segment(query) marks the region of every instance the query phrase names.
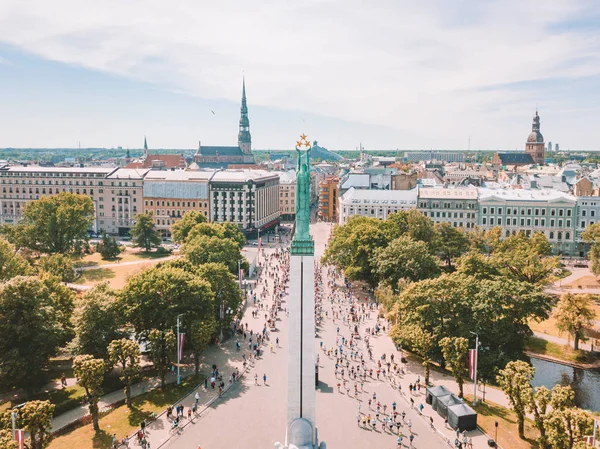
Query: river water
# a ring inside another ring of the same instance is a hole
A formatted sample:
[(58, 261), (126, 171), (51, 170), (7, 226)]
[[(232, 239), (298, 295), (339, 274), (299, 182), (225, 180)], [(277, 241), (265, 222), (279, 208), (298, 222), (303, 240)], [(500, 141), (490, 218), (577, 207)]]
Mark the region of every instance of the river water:
[(598, 412), (600, 412), (600, 370), (584, 370), (535, 358), (531, 358), (531, 363), (536, 369), (534, 378), (532, 383), (534, 387), (541, 386), (545, 386), (550, 389), (557, 384), (566, 385), (570, 385), (575, 392), (575, 399), (576, 405), (582, 408)]

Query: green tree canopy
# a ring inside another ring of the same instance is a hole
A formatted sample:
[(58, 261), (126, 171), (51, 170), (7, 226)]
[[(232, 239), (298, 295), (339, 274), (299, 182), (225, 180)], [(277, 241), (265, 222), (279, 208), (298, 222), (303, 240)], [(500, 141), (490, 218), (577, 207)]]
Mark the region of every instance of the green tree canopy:
[(512, 361), (507, 364), (497, 377), (498, 384), (507, 396), (513, 410), (517, 417), (518, 431), (520, 439), (524, 439), (524, 424), (527, 408), (530, 402), (531, 394), (531, 382), (533, 378), (535, 370), (532, 366), (523, 361)]
[(40, 258), (38, 265), (38, 270), (49, 274), (56, 277), (63, 282), (73, 282), (76, 277), (73, 261), (69, 256), (62, 254), (52, 254), (50, 255), (45, 255)]
[(98, 406), (98, 401), (102, 394), (102, 384), (106, 368), (104, 360), (100, 359), (95, 359), (90, 355), (79, 355), (74, 358), (73, 363), (73, 371), (80, 385), (84, 388), (89, 405), (90, 415), (92, 416), (93, 428), (97, 431), (99, 430), (98, 415), (99, 411)]
[(38, 278), (18, 276), (0, 285), (0, 333), (3, 337), (0, 341), (0, 371), (4, 385), (26, 388), (29, 393), (38, 385), (42, 378), (42, 372), (47, 366), (50, 357), (56, 354), (58, 348), (63, 345), (72, 335), (69, 312), (72, 308), (72, 296), (60, 297), (61, 293), (52, 290), (53, 286), (51, 282), (46, 283)]
[[(219, 308), (222, 306), (225, 310), (230, 309), (236, 312), (242, 303), (242, 294), (237, 280), (229, 271), (226, 266), (220, 263), (209, 263), (197, 266), (197, 275), (209, 283), (214, 294), (214, 308), (216, 313), (214, 315), (215, 319), (219, 318)], [(233, 314), (229, 315), (226, 314), (220, 322), (222, 328), (228, 328), (234, 316)], [(202, 316), (205, 320), (208, 316)]]
[(463, 387), (468, 375), (468, 353), (469, 343), (468, 339), (461, 337), (450, 338), (445, 336), (439, 343), (442, 351), (442, 354), (446, 362), (450, 364), (452, 369), (453, 375), (459, 387), (459, 397), (463, 399)]
[(74, 349), (76, 354), (89, 354), (97, 358), (108, 360), (109, 356), (107, 349), (111, 341), (125, 337), (125, 333), (122, 329), (125, 321), (119, 305), (117, 293), (106, 283), (102, 283), (93, 287), (84, 294), (79, 302), (75, 315), (76, 337), (74, 341)]
[(29, 263), (21, 255), (17, 253), (15, 247), (6, 240), (1, 238), (0, 239), (0, 281), (9, 280), (16, 276), (22, 276), (31, 274), (32, 269)]
[(373, 259), (373, 264), (376, 270), (377, 275), (385, 284), (396, 288), (400, 279), (406, 279), (412, 281), (417, 281), (438, 276), (440, 272), (440, 262), (438, 258), (430, 254), (426, 243), (419, 241), (415, 241), (408, 236), (402, 236), (392, 241), (387, 247), (376, 250)]
[(147, 213), (136, 214), (135, 223), (130, 232), (132, 241), (136, 247), (142, 248), (146, 251), (151, 251), (152, 248), (160, 246), (162, 241), (158, 232), (155, 228), (154, 221), (152, 215)]
[(238, 273), (238, 261), (241, 261), (241, 268), (248, 269), (248, 264), (246, 259), (242, 257), (240, 249), (237, 243), (230, 239), (215, 236), (211, 237), (201, 235), (189, 240), (182, 248), (183, 253), (190, 262), (196, 265), (211, 263), (223, 263), (233, 275)]
[(435, 233), (431, 243), (434, 250), (445, 261), (447, 265), (451, 267), (453, 259), (460, 256), (469, 249), (469, 240), (465, 232), (460, 228), (452, 227), (450, 223), (443, 222), (435, 224), (434, 229)]
[(96, 249), (101, 255), (103, 260), (110, 260), (114, 259), (121, 253), (121, 249), (118, 244), (114, 236), (108, 236), (105, 232), (102, 235), (102, 240), (97, 244)]
[(593, 308), (592, 299), (590, 295), (577, 295), (569, 293), (565, 293), (560, 298), (553, 315), (556, 320), (559, 331), (569, 333), (574, 339), (574, 349), (578, 351), (580, 340), (585, 339), (585, 329), (593, 327), (596, 318), (596, 314)]
[(131, 395), (131, 385), (133, 381), (138, 374), (140, 369), (140, 351), (138, 343), (129, 339), (123, 338), (124, 339), (114, 340), (109, 344), (108, 349), (109, 358), (111, 365), (120, 367), (120, 379), (125, 385), (126, 403), (128, 407), (132, 408)]
[(27, 247), (45, 253), (58, 253), (65, 254), (80, 250), (87, 239), (87, 232), (94, 219), (94, 209), (92, 201), (89, 196), (74, 194), (66, 192), (62, 192), (56, 195), (42, 197), (38, 200), (27, 202), (23, 209), (22, 219), (18, 225), (18, 231), (22, 235), (16, 239), (26, 242)]
[(192, 228), (198, 224), (207, 222), (205, 215), (199, 211), (189, 211), (183, 214), (181, 219), (177, 220), (171, 227), (172, 238), (176, 242), (184, 242)]
[(147, 340), (149, 344), (150, 358), (158, 372), (161, 379), (161, 388), (164, 389), (166, 385), (166, 372), (167, 374), (171, 362), (171, 358), (175, 352), (177, 343), (175, 334), (171, 331), (166, 331), (154, 329), (149, 332)]
[[(49, 401), (40, 401), (36, 400), (27, 402), (17, 410), (16, 424), (16, 428), (25, 430), (26, 436), (29, 440), (27, 447), (30, 449), (43, 449), (51, 439), (51, 430), (53, 414), (56, 406)], [(11, 429), (12, 424), (11, 419), (12, 410), (8, 408), (0, 418), (0, 426), (4, 429)], [(12, 449), (9, 444), (5, 449)], [(9, 436), (12, 438), (12, 431)]]
[(184, 314), (186, 320), (192, 321), (214, 315), (214, 295), (210, 283), (200, 277), (181, 269), (168, 266), (151, 267), (131, 278), (121, 293), (121, 301), (128, 321), (132, 323), (138, 335), (145, 338), (151, 330), (166, 331), (175, 328), (177, 315)]

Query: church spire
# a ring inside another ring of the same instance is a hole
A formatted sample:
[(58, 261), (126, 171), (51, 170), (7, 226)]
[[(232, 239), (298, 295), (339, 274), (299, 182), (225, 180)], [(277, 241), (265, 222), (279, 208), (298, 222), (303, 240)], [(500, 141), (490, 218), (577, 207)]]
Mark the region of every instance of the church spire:
[(146, 137), (145, 135), (144, 140), (144, 144), (143, 153), (144, 157), (147, 157), (148, 155), (148, 149)]
[(241, 103), (241, 115), (239, 123), (238, 145), (242, 151), (246, 154), (251, 154), (251, 137), (249, 129), (248, 109), (246, 99), (245, 78), (243, 78), (242, 100)]
[(537, 108), (536, 107), (536, 112), (533, 120), (532, 129), (533, 132), (539, 132), (540, 130), (540, 119)]

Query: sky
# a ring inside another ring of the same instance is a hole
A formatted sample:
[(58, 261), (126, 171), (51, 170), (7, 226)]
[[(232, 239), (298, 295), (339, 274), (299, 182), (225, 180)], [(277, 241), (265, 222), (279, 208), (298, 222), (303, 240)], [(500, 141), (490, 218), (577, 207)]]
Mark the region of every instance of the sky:
[(170, 3), (163, 0), (3, 0), (0, 4), (0, 147), (107, 147), (140, 148), (146, 135), (150, 148), (197, 148), (199, 140), (205, 145), (234, 145), (237, 139), (242, 77), (246, 82), (253, 147), (259, 149), (290, 149), (302, 132), (329, 149), (355, 149), (361, 142), (366, 149), (466, 149), (470, 143), (471, 149), (523, 149), (537, 107), (541, 118), (541, 129), (546, 141), (559, 142), (562, 149), (600, 149), (600, 1), (596, 0), (286, 0), (178, 0)]

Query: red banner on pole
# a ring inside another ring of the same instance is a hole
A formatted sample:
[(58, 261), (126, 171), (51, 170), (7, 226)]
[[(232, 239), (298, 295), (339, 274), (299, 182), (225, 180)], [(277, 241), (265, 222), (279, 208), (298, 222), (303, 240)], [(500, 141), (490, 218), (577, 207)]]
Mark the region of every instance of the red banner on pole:
[(17, 442), (18, 446), (19, 449), (24, 449), (25, 435), (25, 431), (21, 429), (17, 429), (16, 431), (15, 429), (15, 441)]
[(476, 349), (470, 349), (469, 352), (469, 379), (474, 380), (475, 371), (476, 367)]
[(183, 350), (184, 346), (185, 334), (184, 333), (180, 333), (179, 340), (180, 338), (179, 345), (179, 359), (181, 360), (183, 357)]

